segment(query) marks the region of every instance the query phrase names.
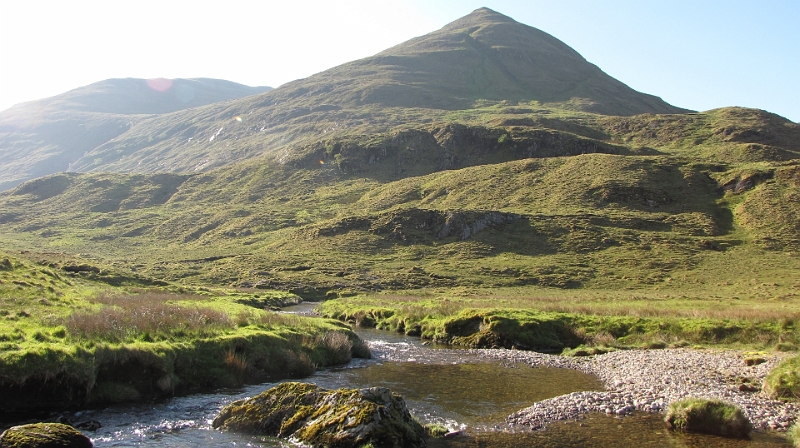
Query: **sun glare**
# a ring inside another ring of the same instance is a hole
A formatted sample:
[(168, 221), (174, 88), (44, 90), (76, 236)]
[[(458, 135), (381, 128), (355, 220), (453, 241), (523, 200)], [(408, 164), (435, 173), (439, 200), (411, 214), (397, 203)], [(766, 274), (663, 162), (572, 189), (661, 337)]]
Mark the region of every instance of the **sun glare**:
[(172, 80), (163, 78), (154, 78), (152, 79), (148, 79), (147, 82), (148, 87), (156, 91), (160, 92), (164, 92), (168, 90), (172, 87)]

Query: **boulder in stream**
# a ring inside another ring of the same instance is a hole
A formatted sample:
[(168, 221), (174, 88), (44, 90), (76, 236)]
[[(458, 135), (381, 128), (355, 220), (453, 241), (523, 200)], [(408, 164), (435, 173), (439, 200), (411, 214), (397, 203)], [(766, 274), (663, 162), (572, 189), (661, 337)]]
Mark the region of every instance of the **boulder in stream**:
[(0, 448), (91, 448), (93, 445), (90, 439), (80, 432), (71, 426), (60, 423), (36, 423), (11, 427), (0, 435)]
[(402, 397), (386, 388), (378, 387), (373, 388), (328, 390), (313, 384), (293, 382), (288, 382), (269, 389), (254, 397), (236, 401), (224, 407), (212, 423), (214, 428), (263, 435), (291, 438), (312, 446), (339, 447), (346, 448), (370, 445), (376, 447), (420, 447), (425, 445), (423, 428), (410, 414)]

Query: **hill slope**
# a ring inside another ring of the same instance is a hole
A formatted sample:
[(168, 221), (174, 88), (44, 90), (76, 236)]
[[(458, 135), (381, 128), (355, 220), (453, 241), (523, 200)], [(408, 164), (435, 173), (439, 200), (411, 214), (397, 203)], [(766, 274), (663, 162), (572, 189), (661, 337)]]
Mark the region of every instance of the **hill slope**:
[(295, 100), (304, 105), (331, 103), (342, 107), (369, 104), (378, 104), (385, 106), (445, 109), (462, 109), (471, 107), (476, 100), (571, 103), (576, 109), (608, 115), (629, 115), (645, 113), (679, 113), (687, 110), (672, 106), (653, 96), (637, 92), (607, 75), (568, 46), (552, 36), (486, 8), (481, 8), (439, 30), (403, 43), (371, 57), (352, 62), (286, 85), (267, 96), (279, 102)]
[(687, 111), (668, 104), (653, 96), (637, 92), (610, 77), (554, 37), (490, 10), (483, 8), (434, 32), (398, 45), (374, 56), (338, 66), (304, 79), (291, 82), (269, 92), (222, 104), (217, 104), (140, 121), (119, 137), (90, 151), (70, 167), (75, 171), (152, 172), (159, 171), (186, 172), (203, 171), (262, 156), (279, 160), (296, 157), (296, 150), (321, 139), (386, 132), (436, 121), (461, 122), (458, 111), (494, 104), (523, 105), (530, 111), (561, 110), (577, 114), (584, 112), (625, 116), (644, 113), (679, 113)]
[(106, 80), (76, 89), (54, 97), (20, 104), (0, 113), (0, 190), (9, 188), (25, 180), (60, 171), (64, 171), (86, 152), (122, 134), (147, 115), (166, 113), (256, 94), (269, 89), (265, 87), (250, 87), (222, 80), (208, 79), (159, 79), (151, 80), (129, 78)]
[[(72, 166), (91, 173), (58, 174), (26, 182), (0, 196), (1, 243), (10, 248), (88, 254), (100, 263), (115, 263), (159, 279), (290, 290), (309, 296), (389, 289), (512, 286), (620, 291), (662, 289), (695, 296), (710, 294), (724, 281), (732, 293), (753, 297), (764, 292), (745, 283), (754, 281), (775, 297), (795, 297), (796, 250), (800, 249), (798, 161), (800, 157), (800, 125), (758, 109), (728, 108), (698, 113), (607, 115), (579, 109), (603, 102), (530, 100), (530, 92), (562, 92), (559, 82), (575, 72), (588, 85), (613, 85), (559, 41), (484, 8), (440, 30), (381, 53), (259, 95), (140, 119), (125, 133), (89, 151)], [(438, 64), (457, 69), (459, 62), (517, 53), (527, 55), (517, 68), (510, 61), (479, 94), (498, 94), (494, 99), (473, 99), (475, 84), (454, 75), (454, 85), (444, 87)], [(382, 92), (385, 86), (401, 86), (404, 94), (384, 97), (402, 102), (428, 89), (435, 94), (423, 108), (384, 104), (366, 92)], [(541, 54), (556, 55), (563, 64), (551, 72), (532, 72)], [(435, 98), (473, 101), (468, 108), (450, 109)], [(648, 98), (636, 95), (627, 104), (633, 107)], [(370, 75), (357, 67), (384, 67)], [(392, 60), (394, 71), (375, 62)], [(411, 83), (411, 71), (422, 81)]]

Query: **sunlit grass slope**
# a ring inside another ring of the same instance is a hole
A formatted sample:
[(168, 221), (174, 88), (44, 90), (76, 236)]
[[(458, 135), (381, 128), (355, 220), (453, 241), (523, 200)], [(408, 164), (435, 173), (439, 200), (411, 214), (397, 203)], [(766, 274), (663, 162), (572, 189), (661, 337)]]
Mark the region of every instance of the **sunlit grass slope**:
[(368, 351), (345, 325), (331, 321), (278, 314), (267, 309), (300, 299), (288, 293), (264, 291), (257, 294), (202, 288), (191, 292), (119, 270), (104, 268), (69, 257), (56, 255), (12, 256), (0, 253), (0, 390), (3, 396), (0, 412), (19, 416), (19, 412), (62, 408), (72, 406), (144, 399), (209, 387), (228, 386), (275, 377), (293, 377), (309, 375), (318, 367), (347, 362), (354, 356), (368, 356)]

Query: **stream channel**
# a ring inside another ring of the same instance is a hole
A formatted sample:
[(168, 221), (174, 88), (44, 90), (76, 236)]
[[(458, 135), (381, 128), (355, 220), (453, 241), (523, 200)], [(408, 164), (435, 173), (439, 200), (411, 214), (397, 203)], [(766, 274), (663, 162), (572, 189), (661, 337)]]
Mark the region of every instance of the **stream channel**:
[[(506, 416), (537, 401), (575, 391), (602, 390), (602, 383), (593, 376), (567, 369), (531, 367), (482, 358), (466, 350), (424, 345), (419, 339), (385, 331), (358, 329), (358, 334), (369, 343), (374, 358), (369, 360), (357, 359), (345, 366), (320, 371), (300, 381), (312, 382), (326, 388), (355, 388), (385, 386), (404, 397), (412, 413), (423, 423), (439, 423), (463, 433), (459, 436), (429, 440), (429, 447), (618, 447), (787, 447), (786, 439), (773, 434), (756, 433), (748, 442), (712, 436), (677, 433), (667, 430), (660, 414), (635, 413), (621, 418), (592, 413), (581, 421), (555, 422), (545, 430), (509, 432), (504, 420)], [(161, 402), (119, 405), (68, 415), (76, 421), (95, 420), (103, 425), (98, 430), (86, 433), (97, 447), (201, 447), (208, 446), (297, 447), (280, 439), (217, 431), (211, 428), (211, 422), (223, 406), (235, 400), (256, 395), (278, 383), (267, 383), (239, 388), (172, 398)], [(300, 314), (310, 314), (314, 304), (302, 304), (284, 310)]]

